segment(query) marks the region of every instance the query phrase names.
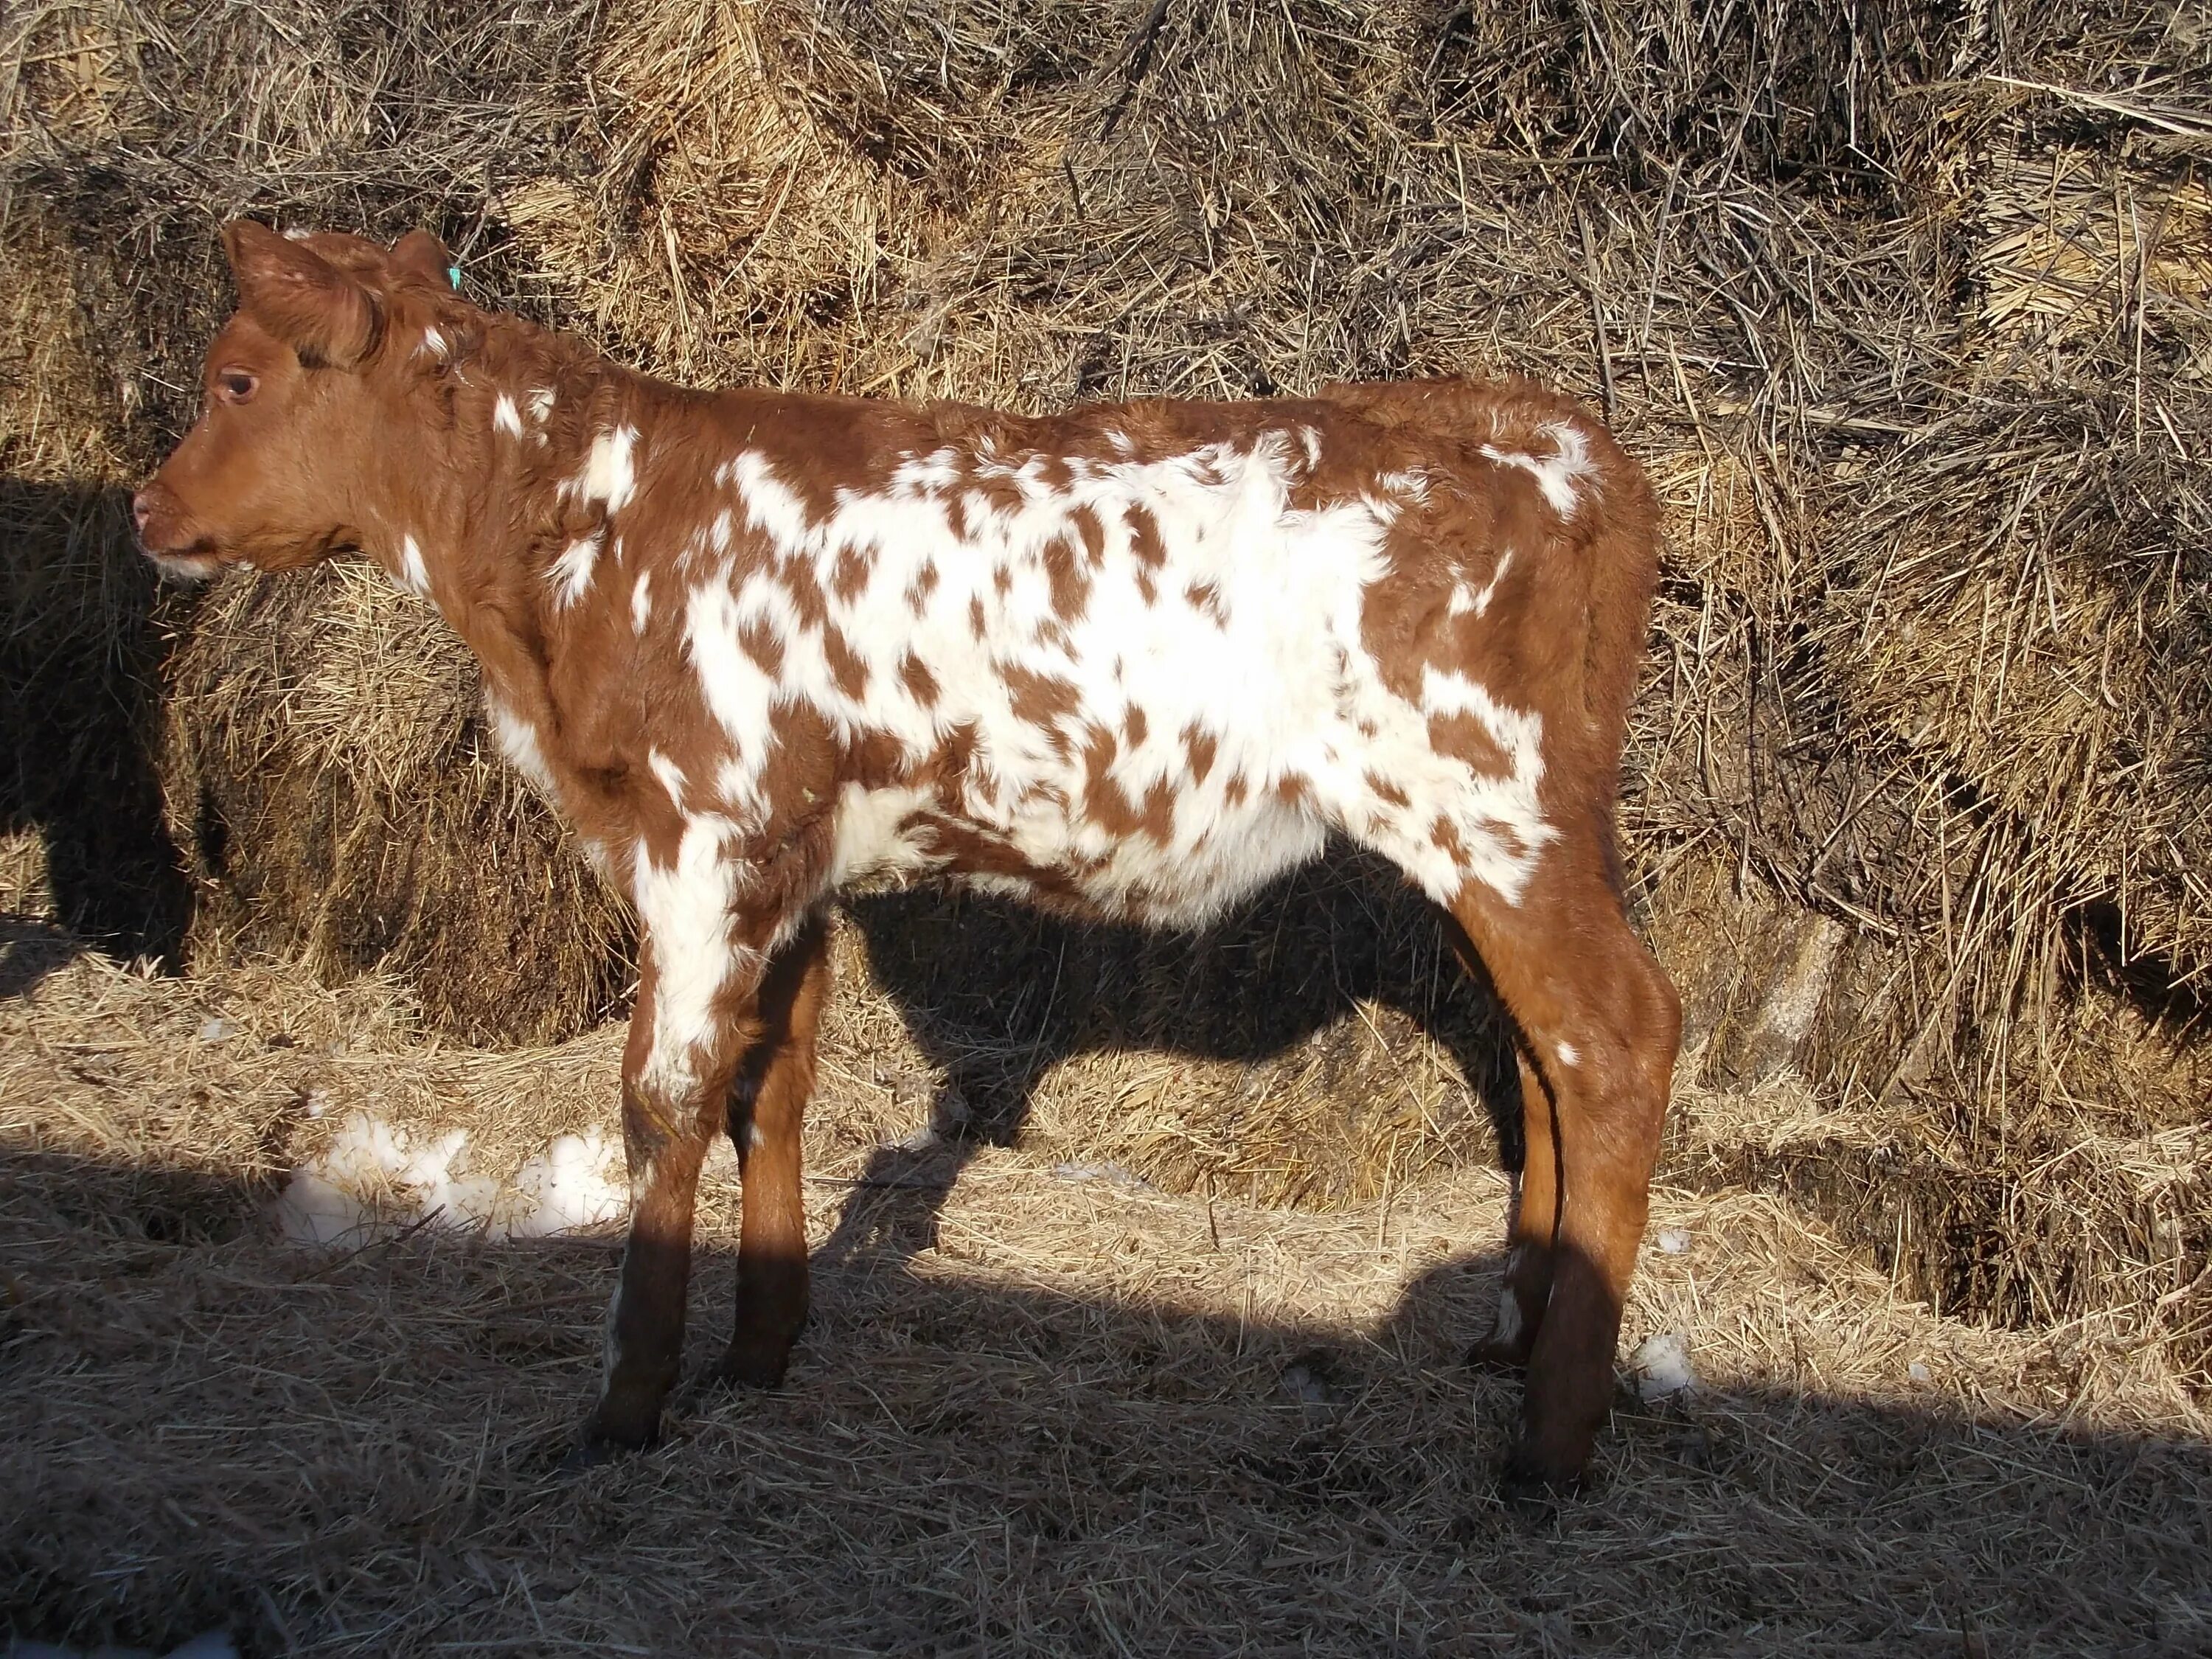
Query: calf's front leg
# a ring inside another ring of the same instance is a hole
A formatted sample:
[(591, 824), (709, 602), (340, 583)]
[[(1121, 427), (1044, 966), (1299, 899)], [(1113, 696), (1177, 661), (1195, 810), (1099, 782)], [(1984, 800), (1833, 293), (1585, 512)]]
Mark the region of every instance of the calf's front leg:
[(727, 1125), (740, 1162), (742, 1214), (734, 1331), (716, 1376), (724, 1382), (770, 1389), (780, 1383), (807, 1309), (809, 1266), (802, 1185), (800, 1136), (803, 1114), (815, 1079), (817, 1030), (831, 980), (827, 918), (817, 911), (769, 964), (757, 1001), (758, 1037), (741, 1064), (729, 1099)]
[(684, 1337), (697, 1177), (708, 1148), (725, 1121), (726, 1103), (738, 1057), (756, 1041), (763, 955), (723, 933), (710, 953), (694, 947), (678, 960), (648, 923), (643, 972), (624, 1058), (621, 1109), (631, 1193), (630, 1228), (607, 1321), (602, 1392), (583, 1433), (584, 1458), (650, 1445), (658, 1436), (663, 1404), (678, 1378)]

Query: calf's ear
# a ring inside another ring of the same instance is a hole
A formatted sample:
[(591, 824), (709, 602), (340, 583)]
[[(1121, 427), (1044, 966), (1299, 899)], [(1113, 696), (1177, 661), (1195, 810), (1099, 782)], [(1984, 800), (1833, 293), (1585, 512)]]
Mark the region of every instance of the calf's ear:
[(457, 285), (457, 268), (442, 242), (431, 232), (417, 229), (404, 235), (390, 249), (390, 265), (396, 274), (425, 280), (441, 289)]
[(374, 349), (382, 324), (376, 301), (362, 283), (304, 246), (252, 220), (234, 220), (223, 226), (223, 240), (243, 309), (276, 337), (291, 345), (306, 362), (342, 368), (353, 368)]

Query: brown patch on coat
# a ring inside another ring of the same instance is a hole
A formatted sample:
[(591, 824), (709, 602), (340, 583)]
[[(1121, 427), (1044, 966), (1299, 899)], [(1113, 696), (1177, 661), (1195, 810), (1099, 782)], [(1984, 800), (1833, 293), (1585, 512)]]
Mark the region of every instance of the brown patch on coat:
[(802, 626), (822, 627), (828, 622), (830, 609), (827, 594), (823, 592), (811, 561), (803, 556), (794, 556), (780, 560), (775, 570), (785, 588)]
[(1431, 749), (1437, 753), (1461, 760), (1480, 773), (1498, 777), (1511, 777), (1515, 770), (1511, 761), (1486, 726), (1470, 713), (1430, 716), (1427, 723)]
[(745, 619), (736, 630), (736, 640), (741, 650), (772, 679), (780, 676), (786, 655), (783, 642), (763, 618), (752, 616)]
[(1079, 708), (1081, 700), (1079, 687), (1063, 678), (1043, 674), (1020, 665), (1002, 665), (1000, 668), (1010, 693), (1010, 708), (1016, 717), (1045, 732), (1056, 731), (1060, 721)]
[(1224, 629), (1229, 625), (1229, 617), (1218, 586), (1210, 581), (1190, 584), (1186, 587), (1185, 597), (1191, 605), (1210, 616), (1218, 627)]
[(1371, 792), (1380, 799), (1395, 807), (1402, 808), (1410, 805), (1410, 797), (1398, 786), (1370, 770), (1364, 774), (1365, 782)]
[(1078, 538), (1087, 563), (1095, 568), (1105, 557), (1106, 539), (1103, 524), (1097, 510), (1087, 503), (1075, 508), (1069, 515), (1069, 522)]
[(848, 697), (858, 702), (865, 696), (869, 678), (867, 664), (853, 651), (841, 631), (831, 628), (824, 629), (823, 637), (824, 654), (834, 684)]
[(1131, 551), (1139, 562), (1149, 570), (1156, 570), (1165, 563), (1167, 555), (1157, 518), (1149, 507), (1139, 501), (1128, 507), (1127, 516), (1130, 530)]
[(909, 585), (904, 599), (912, 614), (919, 619), (925, 612), (928, 599), (939, 584), (940, 577), (934, 561), (925, 558)]
[(1194, 723), (1184, 727), (1180, 736), (1188, 757), (1190, 774), (1195, 784), (1203, 784), (1213, 766), (1218, 750), (1218, 740), (1212, 734), (1202, 731)]
[(902, 657), (900, 666), (900, 678), (916, 702), (925, 708), (933, 707), (938, 700), (939, 688), (937, 680), (918, 655), (910, 651)]
[(1071, 623), (1081, 618), (1091, 586), (1091, 577), (1079, 562), (1076, 550), (1066, 536), (1056, 536), (1043, 547), (1042, 557), (1049, 587), (1051, 605), (1055, 616)]
[(866, 589), (872, 572), (871, 562), (859, 549), (848, 547), (840, 553), (832, 572), (831, 588), (837, 597), (849, 604)]

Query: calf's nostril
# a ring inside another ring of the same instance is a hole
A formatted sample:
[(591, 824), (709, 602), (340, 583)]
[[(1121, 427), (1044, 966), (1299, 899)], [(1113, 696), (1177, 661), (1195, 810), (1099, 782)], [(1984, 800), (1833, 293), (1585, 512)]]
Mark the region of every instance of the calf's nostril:
[(134, 494), (132, 500), (132, 510), (135, 525), (143, 532), (151, 513), (151, 508), (143, 491)]

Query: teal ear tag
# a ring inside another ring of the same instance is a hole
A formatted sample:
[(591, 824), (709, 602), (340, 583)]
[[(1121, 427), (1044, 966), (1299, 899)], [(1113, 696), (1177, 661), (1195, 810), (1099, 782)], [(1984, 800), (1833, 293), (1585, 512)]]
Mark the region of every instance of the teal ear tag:
[(453, 289), (458, 290), (461, 282), (461, 269), (457, 265), (447, 266), (447, 272), (450, 285)]

